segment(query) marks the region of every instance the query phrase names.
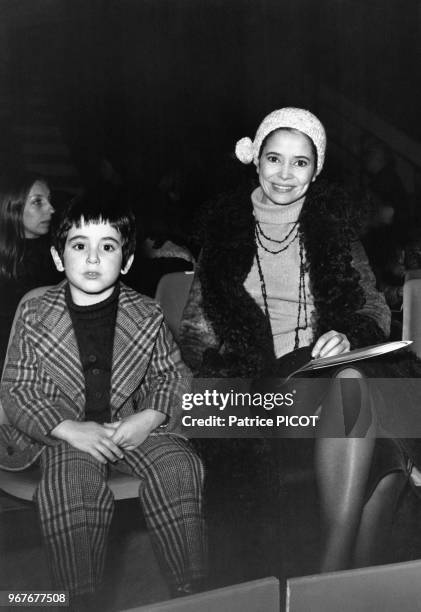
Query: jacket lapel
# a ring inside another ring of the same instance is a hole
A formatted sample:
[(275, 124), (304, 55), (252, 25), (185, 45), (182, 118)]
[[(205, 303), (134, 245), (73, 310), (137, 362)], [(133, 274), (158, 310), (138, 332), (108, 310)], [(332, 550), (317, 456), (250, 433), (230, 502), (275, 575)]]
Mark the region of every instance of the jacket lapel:
[(121, 284), (118, 310), (117, 314), (113, 353), (113, 365), (110, 394), (111, 406), (116, 410), (135, 392), (145, 375), (150, 362), (158, 327), (161, 323), (160, 318), (151, 316), (151, 310), (144, 305), (139, 299), (138, 294)]
[(65, 291), (66, 281), (46, 292), (41, 299), (40, 316), (40, 345), (48, 347), (41, 361), (41, 365), (61, 391), (83, 412), (85, 401), (85, 383), (79, 356), (79, 352), (69, 313), (65, 301)]

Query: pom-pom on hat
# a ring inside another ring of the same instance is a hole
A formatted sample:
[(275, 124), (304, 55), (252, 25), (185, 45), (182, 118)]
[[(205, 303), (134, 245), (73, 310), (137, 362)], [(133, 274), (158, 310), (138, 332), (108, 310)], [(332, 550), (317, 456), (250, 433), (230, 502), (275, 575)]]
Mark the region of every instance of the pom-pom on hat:
[(280, 128), (290, 128), (298, 130), (308, 136), (313, 142), (317, 151), (317, 168), (316, 175), (320, 173), (323, 167), (326, 147), (326, 133), (324, 127), (317, 117), (307, 110), (293, 107), (286, 107), (274, 111), (265, 117), (258, 128), (253, 142), (249, 137), (241, 138), (236, 144), (235, 153), (237, 157), (242, 163), (247, 164), (254, 162), (257, 166), (259, 157), (260, 148), (265, 137), (273, 131)]

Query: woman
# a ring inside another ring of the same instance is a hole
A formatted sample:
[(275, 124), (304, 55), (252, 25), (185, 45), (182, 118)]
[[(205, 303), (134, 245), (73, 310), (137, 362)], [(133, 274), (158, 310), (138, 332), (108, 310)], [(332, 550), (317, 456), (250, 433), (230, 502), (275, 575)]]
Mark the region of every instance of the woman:
[[(291, 351), (310, 345), (312, 357), (327, 357), (386, 340), (389, 334), (390, 314), (383, 296), (375, 289), (375, 280), (362, 247), (355, 239), (351, 206), (341, 189), (316, 181), (324, 163), (326, 136), (322, 123), (308, 111), (296, 108), (283, 108), (268, 115), (259, 126), (253, 141), (246, 137), (237, 143), (236, 154), (240, 161), (256, 165), (260, 185), (251, 192), (233, 192), (220, 199), (206, 220), (201, 257), (181, 326), (180, 342), (184, 359), (199, 377), (237, 377), (258, 378), (279, 373), (279, 359), (290, 361)], [(371, 496), (362, 515), (375, 442), (372, 437), (362, 437), (375, 423), (370, 403), (371, 399), (359, 368), (349, 367), (329, 373), (335, 383), (318, 386), (311, 408), (314, 412), (322, 405), (322, 427), (333, 425), (338, 436), (338, 422), (343, 424), (343, 438), (318, 438), (316, 442), (316, 471), (322, 515), (326, 529), (321, 571), (339, 570), (350, 565), (358, 530), (375, 538), (374, 520), (385, 496), (391, 508), (399, 489), (401, 460), (393, 454), (376, 477), (386, 475), (377, 491), (381, 497)], [(366, 563), (373, 550), (357, 545), (358, 563)], [(340, 384), (343, 379), (352, 380), (358, 384)]]
[(2, 368), (7, 348), (10, 330), (17, 305), (25, 293), (34, 287), (57, 283), (61, 277), (55, 270), (49, 249), (48, 233), (54, 209), (50, 201), (50, 190), (45, 180), (26, 174), (19, 173), (2, 178), (0, 182), (0, 289), (1, 293), (0, 310), (0, 367)]

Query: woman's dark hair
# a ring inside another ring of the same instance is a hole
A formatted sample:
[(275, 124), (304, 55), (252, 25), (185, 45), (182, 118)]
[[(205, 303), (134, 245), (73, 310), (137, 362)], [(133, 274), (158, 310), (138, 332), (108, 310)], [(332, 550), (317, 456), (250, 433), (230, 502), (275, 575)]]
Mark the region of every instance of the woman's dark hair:
[(30, 191), (35, 182), (39, 181), (45, 183), (45, 179), (24, 171), (16, 171), (0, 178), (0, 277), (12, 278), (16, 279), (19, 264), (21, 263), (24, 254), (25, 242), (25, 235), (23, 223), (23, 213), (26, 201)]
[(259, 152), (259, 159), (260, 159), (265, 146), (269, 138), (275, 133), (281, 131), (286, 131), (292, 133), (297, 133), (302, 134), (307, 137), (311, 145), (312, 150), (314, 157), (314, 165), (317, 170), (317, 164), (318, 160), (317, 149), (312, 139), (308, 135), (301, 131), (294, 128), (286, 127), (281, 127), (273, 130), (266, 135), (262, 142)]
[(136, 224), (134, 214), (126, 203), (122, 193), (111, 188), (105, 189), (100, 187), (90, 189), (81, 195), (75, 197), (59, 215), (53, 220), (52, 235), (52, 242), (62, 260), (68, 232), (73, 226), (80, 228), (83, 222), (97, 224), (107, 222), (121, 234), (122, 239), (123, 267), (125, 266), (130, 256), (134, 253), (136, 245)]

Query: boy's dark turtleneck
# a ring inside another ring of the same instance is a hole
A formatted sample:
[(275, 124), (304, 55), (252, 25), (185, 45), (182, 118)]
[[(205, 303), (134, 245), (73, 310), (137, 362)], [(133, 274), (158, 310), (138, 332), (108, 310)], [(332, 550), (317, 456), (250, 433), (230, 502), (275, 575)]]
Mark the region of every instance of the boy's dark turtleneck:
[(101, 423), (110, 421), (111, 414), (110, 409), (110, 391), (113, 345), (119, 293), (119, 284), (117, 284), (109, 297), (98, 303), (86, 306), (79, 306), (74, 303), (71, 294), (69, 285), (66, 286), (66, 300), (76, 337), (85, 381), (85, 421), (95, 421)]

